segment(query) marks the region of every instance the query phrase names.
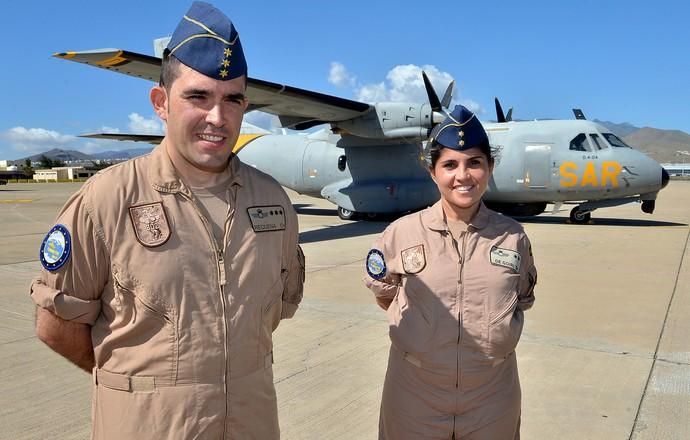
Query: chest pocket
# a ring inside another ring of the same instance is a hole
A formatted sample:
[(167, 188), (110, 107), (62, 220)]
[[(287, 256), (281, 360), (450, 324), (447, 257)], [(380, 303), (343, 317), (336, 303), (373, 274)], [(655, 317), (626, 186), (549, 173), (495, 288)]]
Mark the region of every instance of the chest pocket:
[(118, 347), (116, 352), (109, 356), (107, 367), (110, 371), (118, 371), (130, 374), (143, 374), (168, 377), (172, 380), (176, 378), (179, 352), (178, 341), (178, 316), (176, 310), (152, 291), (138, 281), (115, 269), (113, 273), (113, 296), (111, 307), (115, 314), (111, 327), (113, 339), (112, 347)]
[(431, 291), (415, 276), (404, 276), (401, 285), (391, 305), (387, 310), (389, 321), (389, 332), (391, 340), (396, 347), (402, 351), (416, 353), (425, 353), (433, 350), (433, 338), (436, 331), (438, 321), (436, 316), (437, 312), (437, 301)]
[(487, 335), (484, 346), (486, 354), (492, 358), (503, 358), (514, 351), (522, 331), (524, 319), (522, 311), (517, 309), (518, 297), (518, 290), (520, 275), (510, 268), (499, 266), (492, 266), (487, 275), (488, 280), (485, 292), (485, 302), (486, 326), (485, 331)]

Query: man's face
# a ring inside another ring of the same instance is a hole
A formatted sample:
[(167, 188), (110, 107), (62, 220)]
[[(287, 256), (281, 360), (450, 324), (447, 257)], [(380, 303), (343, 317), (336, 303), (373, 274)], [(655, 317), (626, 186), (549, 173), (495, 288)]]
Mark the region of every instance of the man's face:
[(166, 140), (173, 161), (182, 159), (193, 167), (206, 172), (219, 172), (224, 170), (240, 133), (242, 118), (248, 103), (245, 94), (247, 79), (243, 76), (227, 81), (219, 81), (206, 76), (180, 63), (178, 67), (179, 71), (176, 78), (168, 89), (158, 86), (151, 90), (151, 99), (157, 114), (167, 123)]

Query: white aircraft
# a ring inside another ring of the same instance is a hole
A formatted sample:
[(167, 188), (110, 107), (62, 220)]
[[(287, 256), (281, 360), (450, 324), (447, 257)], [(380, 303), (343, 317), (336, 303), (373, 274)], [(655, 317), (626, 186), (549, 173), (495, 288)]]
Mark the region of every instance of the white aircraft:
[[(422, 161), (422, 147), (434, 125), (442, 121), (452, 98), (453, 82), (449, 85), (441, 101), (427, 78), (424, 74), (429, 103), (388, 102), (368, 104), (248, 77), (249, 111), (260, 110), (278, 116), (282, 127), (301, 130), (324, 124), (328, 127), (307, 135), (243, 134), (233, 149), (242, 160), (270, 174), (283, 185), (300, 193), (325, 198), (338, 206), (338, 216), (344, 219), (371, 217), (385, 213), (402, 213), (427, 207), (439, 199), (439, 193)], [(643, 211), (652, 214), (658, 192), (667, 184), (669, 176), (657, 162), (630, 147), (603, 126), (584, 119), (581, 111), (575, 109), (577, 120), (511, 121), (512, 108), (506, 117), (496, 99), (497, 123), (483, 123), (491, 142), (498, 150), (496, 167), (483, 201), (492, 208), (511, 216), (533, 216), (544, 212), (548, 203), (575, 205), (569, 216), (573, 223), (587, 223), (595, 209), (641, 201)], [(93, 51), (58, 53), (54, 56), (158, 82), (160, 74), (160, 58), (116, 49), (102, 49)], [(159, 142), (160, 137), (100, 133), (88, 137)]]

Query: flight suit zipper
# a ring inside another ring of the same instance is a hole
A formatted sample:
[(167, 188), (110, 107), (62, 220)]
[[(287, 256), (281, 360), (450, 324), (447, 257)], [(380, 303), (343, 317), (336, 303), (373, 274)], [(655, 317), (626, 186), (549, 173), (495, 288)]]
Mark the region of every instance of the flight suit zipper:
[[(190, 201), (199, 217), (204, 225), (213, 250), (216, 257), (218, 282), (223, 318), (223, 343), (224, 363), (223, 386), (224, 396), (225, 416), (223, 426), (223, 439), (226, 435), (226, 429), (228, 417), (228, 405), (227, 401), (228, 391), (228, 380), (227, 378), (229, 370), (228, 339), (227, 307), (226, 303), (225, 292), (226, 275), (223, 251), (219, 248), (207, 219), (200, 210), (194, 197), (182, 192), (182, 194)], [(224, 231), (225, 236), (228, 231)], [(226, 225), (228, 224), (226, 218)]]
[(454, 247), (458, 256), (458, 286), (456, 289), (457, 294), (458, 314), (457, 318), (458, 322), (458, 330), (456, 356), (456, 388), (459, 388), (460, 380), (460, 345), (462, 338), (463, 317), (462, 310), (464, 291), (464, 283), (463, 276), (465, 260), (466, 242), (467, 231), (461, 231), (461, 246), (458, 246), (458, 243), (455, 238), (451, 236), (453, 240)]

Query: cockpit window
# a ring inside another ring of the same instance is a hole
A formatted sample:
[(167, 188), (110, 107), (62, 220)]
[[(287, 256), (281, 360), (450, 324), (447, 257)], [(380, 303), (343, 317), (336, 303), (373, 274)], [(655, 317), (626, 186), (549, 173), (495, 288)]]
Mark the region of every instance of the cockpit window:
[(600, 150), (608, 147), (606, 145), (600, 138), (598, 134), (594, 134), (592, 133), (591, 132), (590, 137), (594, 146), (597, 150)]
[(591, 147), (588, 142), (585, 133), (581, 133), (571, 140), (569, 149), (575, 151), (591, 151)]
[(618, 137), (612, 133), (603, 133), (603, 135), (606, 139), (613, 147), (628, 148), (632, 148), (623, 141)]

